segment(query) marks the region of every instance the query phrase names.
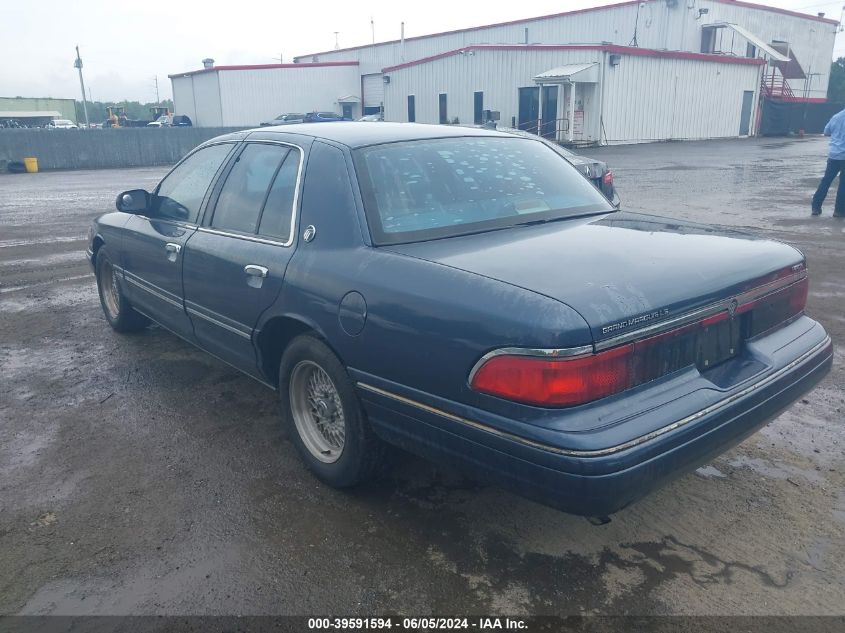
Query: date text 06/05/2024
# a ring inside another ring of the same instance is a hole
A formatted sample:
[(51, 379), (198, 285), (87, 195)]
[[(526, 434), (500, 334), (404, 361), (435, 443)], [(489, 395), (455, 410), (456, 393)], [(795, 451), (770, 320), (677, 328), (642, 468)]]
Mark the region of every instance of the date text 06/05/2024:
[(370, 630), (390, 630), (394, 629), (411, 631), (428, 630), (527, 630), (527, 623), (524, 619), (505, 617), (405, 617), (401, 618), (383, 617), (373, 617), (369, 618), (354, 617), (350, 618), (308, 618), (308, 630), (345, 630), (349, 631)]

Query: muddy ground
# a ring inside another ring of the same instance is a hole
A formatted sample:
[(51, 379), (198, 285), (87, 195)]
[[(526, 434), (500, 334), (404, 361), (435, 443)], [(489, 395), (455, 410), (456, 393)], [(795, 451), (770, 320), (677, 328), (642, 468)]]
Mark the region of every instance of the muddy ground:
[(828, 217), (809, 218), (809, 198), (823, 169), (825, 140), (745, 140), (607, 148), (588, 152), (611, 163), (626, 208), (750, 229), (795, 244), (807, 253), (813, 282), (807, 311), (824, 324), (837, 344), (834, 371), (817, 389), (762, 431), (715, 461), (614, 516), (610, 524), (597, 527), (406, 455), (388, 480), (351, 493), (326, 489), (308, 474), (278, 427), (273, 393), (157, 327), (135, 336), (115, 335), (104, 322), (83, 250), (89, 219), (110, 208), (121, 189), (154, 186), (163, 168), (0, 176), (0, 571), (0, 613), (59, 614), (333, 614), (494, 612), (514, 614), (845, 614), (845, 394), (845, 222)]

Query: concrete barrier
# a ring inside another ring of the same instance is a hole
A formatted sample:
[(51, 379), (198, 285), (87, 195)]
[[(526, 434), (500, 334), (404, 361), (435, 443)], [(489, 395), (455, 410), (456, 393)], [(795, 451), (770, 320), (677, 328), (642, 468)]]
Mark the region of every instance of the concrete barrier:
[(243, 128), (132, 128), (77, 130), (21, 129), (0, 129), (0, 162), (22, 161), (24, 157), (37, 157), (40, 170), (61, 169), (93, 169), (150, 166), (173, 164), (193, 148), (207, 140)]

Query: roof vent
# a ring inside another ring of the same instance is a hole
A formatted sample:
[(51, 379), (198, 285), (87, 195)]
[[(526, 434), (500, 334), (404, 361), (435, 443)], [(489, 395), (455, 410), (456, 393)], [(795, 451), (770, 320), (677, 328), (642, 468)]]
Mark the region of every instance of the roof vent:
[(818, 12), (818, 17), (820, 18), (824, 18), (825, 16), (825, 12)]
[(211, 58), (206, 58), (202, 60), (203, 65), (205, 69), (210, 69), (214, 67), (214, 62), (215, 60)]

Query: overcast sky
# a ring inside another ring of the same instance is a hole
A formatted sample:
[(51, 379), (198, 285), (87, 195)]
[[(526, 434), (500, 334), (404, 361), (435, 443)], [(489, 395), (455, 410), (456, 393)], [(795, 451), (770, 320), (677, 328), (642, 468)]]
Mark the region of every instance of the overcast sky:
[[(281, 54), (288, 63), (295, 56), (334, 48), (336, 30), (341, 48), (371, 42), (370, 17), (374, 17), (376, 41), (399, 38), (400, 21), (405, 21), (407, 37), (612, 3), (617, 0), (535, 0), (531, 3), (491, 2), (496, 11), (479, 12), (482, 2), (374, 0), (356, 2), (331, 0), (290, 2), (246, 0), (218, 4), (207, 0), (177, 0), (173, 2), (105, 2), (101, 0), (40, 0), (36, 4), (13, 0), (0, 0), (0, 96), (23, 96), (80, 97), (78, 77), (73, 65), (75, 44), (80, 46), (86, 83), (94, 100), (138, 100), (142, 102), (155, 100), (154, 78), (157, 74), (161, 99), (172, 96), (168, 75), (199, 68), (204, 57), (213, 57), (217, 64), (250, 64), (273, 63)], [(824, 10), (830, 18), (839, 19), (844, 0), (823, 3), (818, 0), (769, 0), (765, 4), (814, 14)], [(838, 35), (834, 56), (845, 55), (845, 35)]]

